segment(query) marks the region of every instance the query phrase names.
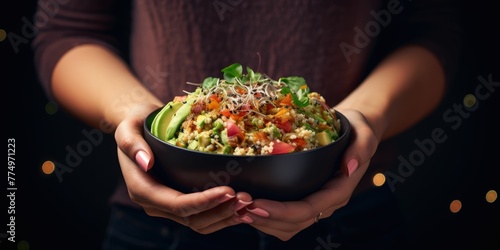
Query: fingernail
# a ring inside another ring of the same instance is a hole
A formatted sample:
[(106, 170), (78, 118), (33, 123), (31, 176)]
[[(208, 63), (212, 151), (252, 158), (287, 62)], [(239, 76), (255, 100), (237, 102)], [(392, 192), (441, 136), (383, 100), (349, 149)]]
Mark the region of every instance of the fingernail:
[(265, 210), (261, 208), (253, 208), (251, 209), (247, 207), (246, 209), (247, 211), (259, 216), (264, 217), (269, 217), (269, 213)]
[(138, 151), (135, 157), (136, 162), (137, 162), (142, 169), (146, 172), (150, 169), (149, 165), (151, 158), (146, 152), (141, 150), (142, 151)]
[(347, 166), (348, 173), (348, 177), (350, 176), (356, 171), (358, 167), (358, 163), (356, 159), (352, 159), (348, 161)]
[(226, 194), (223, 196), (219, 197), (217, 201), (220, 203), (223, 203), (231, 199), (237, 197), (234, 195)]
[(252, 223), (253, 221), (253, 219), (247, 215), (242, 215), (244, 216), (234, 217), (241, 222), (246, 223)]
[(233, 211), (237, 211), (244, 208), (249, 205), (253, 203), (253, 201), (245, 202), (247, 201), (238, 200), (232, 207)]

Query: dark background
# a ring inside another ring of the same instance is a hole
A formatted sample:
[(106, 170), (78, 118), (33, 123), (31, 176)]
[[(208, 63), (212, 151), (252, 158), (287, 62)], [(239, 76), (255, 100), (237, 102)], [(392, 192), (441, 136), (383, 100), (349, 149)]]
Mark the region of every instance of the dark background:
[[(462, 123), (455, 131), (443, 118), (443, 114), (455, 105), (462, 105), (465, 94), (473, 94), (481, 76), (487, 79), (490, 74), (494, 81), (500, 82), (500, 75), (498, 34), (500, 30), (499, 10), (492, 1), (463, 1), (462, 25), (465, 33), (465, 45), (455, 86), (437, 111), (402, 136), (408, 139), (400, 148), (401, 155), (406, 158), (417, 148), (412, 140), (430, 138), (433, 128), (442, 128), (449, 138), (436, 149), (404, 182), (395, 184), (396, 191), (412, 229), (412, 242), (418, 248), (432, 248), (440, 243), (449, 248), (500, 249), (500, 200), (490, 204), (485, 199), (486, 192), (492, 189), (500, 192), (499, 177), (499, 127), (500, 87), (496, 87), (488, 99), (478, 101), (476, 110), (467, 112), (469, 116), (462, 119)], [(16, 138), (16, 232), (16, 244), (7, 243), (5, 226), (8, 222), (7, 205), (0, 207), (0, 249), (99, 249), (107, 222), (108, 210), (107, 200), (120, 176), (118, 166), (103, 164), (102, 159), (116, 154), (112, 135), (105, 135), (103, 142), (93, 147), (89, 156), (83, 156), (81, 162), (69, 173), (64, 173), (60, 182), (55, 174), (45, 175), (41, 170), (42, 163), (49, 160), (65, 164), (68, 149), (74, 149), (86, 139), (81, 130), (92, 130), (59, 108), (55, 114), (47, 114), (46, 107), (49, 102), (38, 83), (34, 70), (30, 44), (19, 44), (17, 54), (7, 38), (0, 42), (0, 81), (5, 88), (3, 92), (4, 111), (2, 122), (6, 132), (2, 132), (5, 139)], [(32, 22), (36, 1), (9, 1), (0, 7), (0, 29), (21, 35), (24, 24), (23, 16)], [(461, 200), (463, 207), (458, 213), (450, 213), (450, 201)], [(7, 169), (4, 169), (1, 184), (6, 185)], [(6, 200), (6, 189), (2, 187), (2, 200)], [(394, 173), (399, 162), (395, 161)]]

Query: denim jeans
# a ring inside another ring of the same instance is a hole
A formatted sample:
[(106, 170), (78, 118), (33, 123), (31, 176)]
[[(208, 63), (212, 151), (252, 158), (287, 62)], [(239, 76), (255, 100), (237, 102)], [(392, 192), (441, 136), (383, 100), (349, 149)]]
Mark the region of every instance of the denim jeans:
[(148, 216), (144, 211), (129, 207), (117, 205), (113, 205), (108, 229), (103, 245), (103, 250), (130, 250), (134, 249), (147, 250), (173, 249), (177, 250), (188, 249), (244, 250), (309, 249), (313, 250), (330, 249), (407, 249), (406, 243), (408, 231), (396, 199), (387, 186), (373, 189), (352, 197), (348, 204), (344, 207), (335, 211), (331, 217), (323, 219), (297, 234), (291, 240), (284, 242), (274, 237), (263, 233), (246, 224), (242, 224), (224, 229), (208, 235), (201, 235), (184, 226), (170, 220)]

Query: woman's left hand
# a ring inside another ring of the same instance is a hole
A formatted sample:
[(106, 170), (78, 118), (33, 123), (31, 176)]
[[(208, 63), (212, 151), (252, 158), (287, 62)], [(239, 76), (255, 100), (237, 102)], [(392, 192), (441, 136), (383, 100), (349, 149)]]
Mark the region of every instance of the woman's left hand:
[(319, 219), (327, 218), (333, 214), (335, 210), (339, 209), (347, 204), (353, 192), (367, 169), (371, 159), (375, 152), (379, 142), (367, 120), (360, 112), (353, 110), (343, 110), (342, 113), (347, 117), (351, 124), (351, 142), (345, 152), (341, 162), (341, 169), (343, 173), (334, 177), (318, 191), (299, 201), (281, 202), (263, 199), (257, 199), (248, 207), (244, 214), (241, 214), (235, 218), (244, 218), (244, 222), (265, 233), (276, 237), (284, 241), (288, 240), (301, 231), (315, 223), (320, 215)]

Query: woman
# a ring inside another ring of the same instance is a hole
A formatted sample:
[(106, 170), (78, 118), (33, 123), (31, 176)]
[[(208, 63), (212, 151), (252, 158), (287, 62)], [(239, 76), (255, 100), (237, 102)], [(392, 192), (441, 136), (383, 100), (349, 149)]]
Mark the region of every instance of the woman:
[[(119, 163), (124, 180), (111, 198), (114, 205), (104, 249), (192, 249), (199, 246), (208, 249), (264, 249), (403, 248), (405, 243), (404, 224), (392, 194), (386, 187), (375, 188), (370, 185), (371, 172), (384, 170), (392, 156), (390, 145), (383, 144), (423, 119), (437, 107), (452, 80), (459, 43), (459, 35), (452, 4), (444, 1), (369, 1), (318, 1), (312, 2), (286, 1), (134, 1), (128, 2), (104, 1), (39, 2), (39, 10), (52, 7), (53, 13), (47, 22), (38, 23), (39, 32), (33, 44), (40, 80), (50, 97), (83, 121), (97, 128), (112, 127), (116, 141)], [(156, 182), (147, 172), (153, 165), (154, 155), (142, 136), (142, 123), (148, 114), (181, 93), (187, 81), (200, 81), (207, 76), (217, 76), (222, 68), (234, 62), (256, 68), (273, 78), (290, 75), (300, 75), (306, 79), (310, 88), (322, 94), (327, 101), (350, 120), (353, 130), (353, 138), (342, 159), (341, 166), (344, 175), (335, 177), (320, 190), (300, 201), (286, 202), (259, 199), (253, 200), (251, 193), (237, 192), (230, 187), (222, 186), (195, 193), (184, 194)]]

